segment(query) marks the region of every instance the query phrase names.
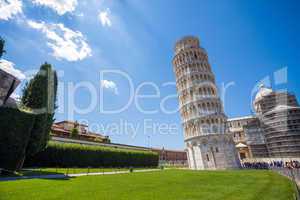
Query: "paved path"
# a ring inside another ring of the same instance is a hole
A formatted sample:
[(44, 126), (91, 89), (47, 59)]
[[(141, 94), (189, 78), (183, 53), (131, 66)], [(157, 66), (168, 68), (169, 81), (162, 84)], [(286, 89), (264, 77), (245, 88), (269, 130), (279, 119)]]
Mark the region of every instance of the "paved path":
[[(106, 172), (102, 173), (104, 172), (88, 173), (72, 174), (68, 174), (69, 177), (78, 177), (83, 176), (98, 175), (105, 175), (120, 174), (126, 174), (131, 172), (128, 171), (119, 171), (115, 172)], [(134, 170), (133, 172), (135, 173), (144, 172), (159, 171), (159, 169), (149, 169), (147, 170)]]
[[(6, 177), (0, 178), (0, 181), (10, 181), (28, 179), (66, 179), (74, 177), (86, 176), (103, 175), (123, 174), (125, 174), (132, 173), (129, 171), (117, 171), (115, 172), (105, 172), (87, 173), (69, 174), (68, 175), (64, 174), (45, 175), (28, 176), (12, 177)], [(146, 169), (144, 170), (134, 170), (133, 173), (149, 172), (156, 171), (160, 171), (160, 169)]]

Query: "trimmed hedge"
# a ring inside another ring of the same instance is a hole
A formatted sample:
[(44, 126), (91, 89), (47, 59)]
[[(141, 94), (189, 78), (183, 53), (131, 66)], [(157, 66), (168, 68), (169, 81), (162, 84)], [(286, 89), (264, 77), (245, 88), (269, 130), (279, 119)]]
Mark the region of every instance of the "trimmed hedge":
[(157, 167), (159, 158), (157, 153), (146, 151), (129, 150), (106, 147), (94, 146), (75, 144), (59, 143), (53, 142), (49, 142), (48, 147), (43, 151), (30, 158), (25, 161), (25, 166), (28, 167)]
[(34, 115), (26, 112), (20, 111), (19, 109), (4, 107), (0, 107), (0, 168), (2, 168), (13, 171), (18, 168), (21, 164), (25, 156), (25, 152), (33, 125), (35, 117)]

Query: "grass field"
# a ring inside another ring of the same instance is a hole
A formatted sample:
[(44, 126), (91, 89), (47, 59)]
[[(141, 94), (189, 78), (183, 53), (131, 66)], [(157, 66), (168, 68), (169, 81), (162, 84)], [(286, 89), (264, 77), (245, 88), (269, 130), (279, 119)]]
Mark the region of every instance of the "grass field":
[(294, 191), (294, 187), (288, 179), (272, 172), (268, 171), (204, 171), (172, 170), (174, 169), (152, 172), (112, 175), (98, 176), (89, 176), (73, 178), (68, 180), (51, 180), (41, 179), (0, 182), (0, 200), (7, 200), (9, 199), (13, 200), (28, 199), (33, 200), (37, 199), (42, 200), (46, 199), (79, 200), (85, 199), (90, 200), (96, 199), (111, 200), (293, 200)]

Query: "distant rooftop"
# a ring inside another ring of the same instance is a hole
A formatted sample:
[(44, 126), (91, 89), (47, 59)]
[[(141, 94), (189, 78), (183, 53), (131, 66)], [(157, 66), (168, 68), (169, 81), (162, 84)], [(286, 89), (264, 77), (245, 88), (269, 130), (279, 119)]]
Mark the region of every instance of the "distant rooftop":
[(88, 127), (88, 125), (79, 123), (77, 122), (72, 121), (64, 120), (65, 121), (55, 122), (55, 124), (66, 124), (64, 123), (73, 124), (78, 124), (80, 126)]

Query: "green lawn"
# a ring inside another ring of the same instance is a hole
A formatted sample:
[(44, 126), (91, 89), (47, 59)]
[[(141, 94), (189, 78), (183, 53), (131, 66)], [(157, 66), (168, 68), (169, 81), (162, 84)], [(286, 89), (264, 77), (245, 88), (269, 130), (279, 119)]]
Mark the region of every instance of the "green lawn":
[(80, 200), (84, 199), (91, 200), (95, 199), (112, 200), (293, 200), (294, 186), (288, 179), (272, 172), (268, 171), (200, 171), (178, 170), (164, 170), (164, 171), (98, 176), (89, 176), (73, 178), (68, 180), (51, 180), (41, 179), (0, 182), (0, 200), (13, 199), (20, 199), (41, 200), (45, 199)]

